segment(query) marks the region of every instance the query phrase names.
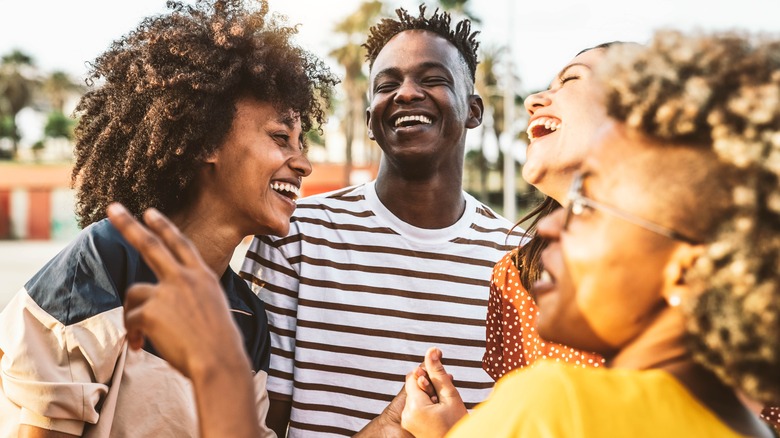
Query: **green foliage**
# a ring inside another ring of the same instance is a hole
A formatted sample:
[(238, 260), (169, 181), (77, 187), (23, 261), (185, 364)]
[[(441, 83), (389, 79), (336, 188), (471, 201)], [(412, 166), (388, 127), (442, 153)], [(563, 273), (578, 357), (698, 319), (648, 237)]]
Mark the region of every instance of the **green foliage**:
[(74, 125), (76, 122), (59, 111), (52, 111), (48, 117), (44, 129), (44, 133), (46, 137), (54, 138), (61, 137), (69, 139), (72, 139)]
[(459, 14), (469, 19), (474, 23), (479, 23), (481, 22), (480, 18), (473, 14), (469, 9), (469, 0), (437, 0), (442, 9), (451, 13)]
[(18, 49), (13, 49), (9, 54), (3, 55), (1, 59), (3, 64), (27, 65), (31, 66), (35, 64), (32, 57), (23, 52)]
[(306, 132), (305, 137), (306, 140), (309, 145), (314, 145), (325, 146), (325, 139), (315, 128)]
[(0, 138), (9, 138), (14, 140), (18, 140), (18, 134), (12, 116), (8, 115), (0, 116)]

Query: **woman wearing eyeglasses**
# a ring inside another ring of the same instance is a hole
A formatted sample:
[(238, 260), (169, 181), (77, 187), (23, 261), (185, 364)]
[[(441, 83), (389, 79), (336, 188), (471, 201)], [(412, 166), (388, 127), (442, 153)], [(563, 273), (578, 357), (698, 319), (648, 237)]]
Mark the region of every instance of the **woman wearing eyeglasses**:
[[(547, 196), (544, 201), (520, 221), (531, 221), (525, 234), (532, 238), (517, 249), (505, 255), (494, 267), (487, 315), (487, 329), (486, 348), (483, 358), (483, 368), (496, 381), (508, 372), (533, 364), (540, 359), (549, 359), (580, 367), (599, 367), (605, 363), (601, 356), (542, 339), (536, 327), (539, 311), (533, 296), (532, 284), (544, 275), (540, 256), (547, 240), (535, 234), (537, 223), (565, 203), (570, 182), (588, 152), (590, 145), (588, 141), (607, 118), (606, 112), (594, 71), (603, 60), (608, 49), (616, 45), (634, 45), (634, 43), (611, 42), (585, 49), (563, 68), (547, 89), (530, 95), (525, 99), (525, 106), (530, 118), (527, 131), (530, 143), (527, 150), (527, 160), (523, 168), (523, 178)], [(767, 407), (762, 413), (762, 418), (780, 428), (780, 407)]]
[[(447, 436), (619, 437), (774, 436), (770, 428), (748, 409), (746, 399), (768, 404), (780, 400), (780, 215), (780, 167), (776, 164), (780, 155), (780, 42), (726, 35), (687, 37), (674, 33), (661, 33), (649, 47), (625, 46), (611, 49), (600, 77), (605, 83), (607, 111), (612, 118), (599, 129), (587, 158), (571, 184), (565, 206), (540, 221), (537, 234), (549, 242), (541, 255), (545, 272), (532, 288), (540, 312), (536, 328), (544, 339), (603, 355), (607, 367), (581, 369), (545, 360), (500, 380), (490, 399), (453, 428)], [(420, 372), (410, 373), (406, 383), (407, 399), (401, 423), (417, 437), (444, 435), (442, 418), (464, 416), (459, 397), (441, 365), (441, 352), (432, 348), (426, 357), (426, 367), (440, 402), (435, 404), (418, 387)]]

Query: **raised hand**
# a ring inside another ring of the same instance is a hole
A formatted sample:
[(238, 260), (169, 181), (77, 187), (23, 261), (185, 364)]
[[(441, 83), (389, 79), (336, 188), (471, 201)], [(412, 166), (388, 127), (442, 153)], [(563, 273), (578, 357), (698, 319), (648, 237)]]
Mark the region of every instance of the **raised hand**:
[(125, 323), (130, 348), (141, 349), (145, 337), (151, 340), (155, 348), (170, 364), (192, 380), (195, 390), (202, 437), (240, 436), (255, 437), (260, 435), (249, 361), (243, 350), (240, 334), (230, 315), (226, 297), (215, 274), (208, 268), (191, 242), (166, 218), (156, 210), (150, 209), (143, 214), (148, 228), (142, 225), (119, 204), (111, 204), (107, 210), (110, 221), (132, 246), (137, 249), (158, 280), (157, 284), (135, 284), (127, 290), (125, 302)]
[[(441, 361), (442, 353), (438, 348), (432, 347), (426, 353), (423, 370), (419, 367), (407, 375), (405, 387), (407, 393), (405, 406), (402, 413), (401, 423), (404, 428), (419, 438), (424, 437), (443, 437), (454, 424), (468, 413), (459, 394), (452, 381), (452, 376), (447, 373)], [(426, 386), (427, 382), (433, 386), (438, 403), (432, 399), (431, 392)]]
[(244, 354), (239, 333), (230, 316), (227, 301), (216, 276), (205, 264), (196, 249), (171, 222), (155, 209), (149, 209), (143, 214), (148, 229), (141, 224), (119, 204), (112, 204), (108, 209), (109, 219), (118, 230), (139, 252), (158, 280), (157, 284), (138, 283), (128, 289), (125, 302), (125, 323), (131, 348), (138, 349), (143, 346), (144, 337), (148, 337), (163, 357), (173, 366), (189, 377), (200, 361), (224, 354)]

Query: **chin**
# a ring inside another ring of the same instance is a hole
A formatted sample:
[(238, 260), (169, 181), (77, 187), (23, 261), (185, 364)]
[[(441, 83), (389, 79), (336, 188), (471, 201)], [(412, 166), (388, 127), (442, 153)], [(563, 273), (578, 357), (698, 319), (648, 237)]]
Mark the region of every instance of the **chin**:
[(544, 173), (538, 170), (538, 168), (526, 162), (522, 168), (521, 175), (524, 180), (538, 189), (540, 188), (537, 186), (541, 181), (543, 179)]
[(272, 228), (270, 232), (267, 234), (279, 237), (285, 237), (289, 234), (290, 226), (289, 222), (284, 225), (277, 226)]
[(290, 222), (289, 217), (285, 220), (275, 222), (267, 220), (261, 223), (258, 223), (259, 226), (254, 229), (251, 234), (255, 235), (266, 236), (270, 236), (285, 237), (288, 235), (290, 228)]

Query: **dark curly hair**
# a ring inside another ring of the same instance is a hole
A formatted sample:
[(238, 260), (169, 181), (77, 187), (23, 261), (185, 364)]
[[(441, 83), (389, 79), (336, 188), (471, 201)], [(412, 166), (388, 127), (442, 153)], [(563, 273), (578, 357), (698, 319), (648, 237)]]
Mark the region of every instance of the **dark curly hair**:
[[(683, 309), (687, 315), (690, 346), (696, 360), (753, 399), (771, 404), (780, 401), (780, 247), (780, 40), (729, 33), (689, 35), (669, 31), (658, 34), (648, 47), (617, 47), (610, 50), (601, 77), (605, 83), (608, 114), (648, 138), (656, 140), (657, 147), (685, 147), (708, 159), (709, 166), (704, 177), (697, 176), (702, 166), (690, 167), (664, 197), (672, 208), (660, 208), (661, 217), (674, 228), (698, 234), (706, 244), (706, 251), (686, 277), (694, 292), (691, 297), (683, 297)], [(714, 190), (724, 193), (719, 197), (707, 196)]]
[(76, 128), (75, 163), (71, 183), (78, 188), (76, 211), (82, 227), (104, 218), (107, 205), (116, 200), (137, 215), (152, 206), (170, 215), (188, 202), (195, 176), (202, 161), (218, 148), (229, 130), (235, 115), (235, 101), (244, 96), (272, 103), (280, 111), (291, 111), (299, 117), (304, 132), (324, 122), (326, 105), (337, 80), (320, 60), (292, 43), (291, 38), (298, 30), (285, 24), (284, 17), (269, 14), (267, 0), (256, 1), (249, 7), (241, 0), (198, 0), (193, 6), (168, 0), (169, 13), (144, 19), (137, 28), (117, 41), (92, 64), (88, 84), (102, 83), (84, 95), (74, 112), (80, 117)]
[(459, 52), (470, 74), (472, 83), (475, 79), (476, 69), (478, 62), (477, 52), (479, 44), (476, 40), (479, 31), (471, 32), (471, 20), (465, 19), (457, 23), (455, 30), (450, 29), (451, 17), (447, 12), (440, 12), (437, 8), (431, 17), (425, 18), (425, 5), (420, 4), (419, 9), (419, 17), (412, 17), (406, 9), (400, 8), (395, 11), (399, 19), (383, 18), (379, 23), (370, 28), (368, 38), (364, 46), (367, 51), (366, 58), (371, 69), (380, 52), (392, 37), (401, 32), (409, 30), (424, 30), (436, 33), (450, 42)]

